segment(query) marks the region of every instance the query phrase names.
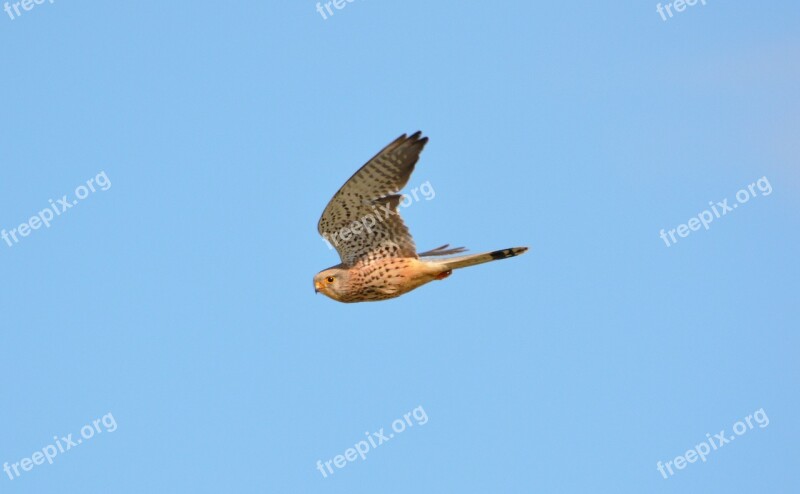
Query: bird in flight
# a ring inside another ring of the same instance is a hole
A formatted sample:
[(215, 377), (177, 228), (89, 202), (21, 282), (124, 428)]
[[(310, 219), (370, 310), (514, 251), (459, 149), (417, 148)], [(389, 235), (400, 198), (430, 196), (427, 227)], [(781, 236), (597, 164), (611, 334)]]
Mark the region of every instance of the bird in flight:
[(410, 136), (402, 135), (387, 146), (358, 170), (335, 194), (323, 212), (318, 224), (319, 234), (336, 248), (341, 260), (340, 264), (321, 271), (314, 278), (315, 290), (337, 301), (346, 303), (376, 301), (397, 297), (434, 280), (441, 280), (450, 276), (453, 270), (516, 256), (528, 251), (528, 247), (517, 247), (476, 254), (445, 257), (466, 252), (464, 248), (450, 248), (446, 245), (418, 254), (413, 240), (397, 209), (402, 197), (399, 192), (406, 185), (428, 139), (418, 131)]

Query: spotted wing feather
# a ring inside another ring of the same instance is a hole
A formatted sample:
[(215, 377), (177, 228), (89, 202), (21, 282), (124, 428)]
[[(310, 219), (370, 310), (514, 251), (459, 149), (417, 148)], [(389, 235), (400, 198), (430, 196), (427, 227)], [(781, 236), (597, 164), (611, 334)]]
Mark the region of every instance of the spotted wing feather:
[(409, 136), (403, 135), (387, 146), (357, 171), (332, 198), (322, 214), (318, 224), (318, 232), (335, 247), (344, 265), (351, 266), (360, 260), (372, 260), (389, 257), (417, 257), (414, 241), (397, 210), (401, 197), (398, 193), (407, 183), (422, 150), (427, 142), (427, 137), (421, 137), (420, 131)]

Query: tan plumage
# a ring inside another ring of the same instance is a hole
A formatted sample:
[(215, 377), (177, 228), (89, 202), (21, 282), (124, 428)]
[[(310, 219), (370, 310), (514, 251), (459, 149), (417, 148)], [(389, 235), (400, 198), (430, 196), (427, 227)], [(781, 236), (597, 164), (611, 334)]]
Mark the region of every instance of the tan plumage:
[(322, 214), (318, 224), (318, 232), (336, 248), (342, 262), (317, 274), (314, 279), (315, 290), (341, 302), (374, 301), (397, 297), (433, 280), (443, 279), (450, 275), (452, 270), (515, 256), (526, 252), (528, 247), (519, 247), (484, 253), (445, 258), (437, 257), (463, 253), (465, 248), (451, 248), (447, 245), (418, 254), (412, 237), (397, 210), (401, 197), (398, 193), (406, 185), (428, 139), (418, 131), (410, 136), (404, 134), (387, 146), (357, 171), (332, 198)]

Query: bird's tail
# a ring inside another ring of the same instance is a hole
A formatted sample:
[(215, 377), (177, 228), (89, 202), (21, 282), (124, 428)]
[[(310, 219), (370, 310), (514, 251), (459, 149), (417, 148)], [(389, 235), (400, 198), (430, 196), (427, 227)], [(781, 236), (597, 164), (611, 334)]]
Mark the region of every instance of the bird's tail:
[(514, 247), (490, 252), (461, 256), (440, 260), (450, 269), (457, 269), (476, 265), (496, 260), (504, 259), (520, 255), (527, 251), (529, 247)]

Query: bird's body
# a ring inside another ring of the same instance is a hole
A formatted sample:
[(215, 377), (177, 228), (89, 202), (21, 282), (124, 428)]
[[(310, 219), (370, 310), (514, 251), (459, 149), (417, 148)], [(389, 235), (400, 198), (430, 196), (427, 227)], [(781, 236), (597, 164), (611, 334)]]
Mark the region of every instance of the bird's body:
[[(397, 297), (433, 280), (447, 269), (437, 263), (411, 258), (386, 258), (370, 262), (359, 262), (349, 268), (335, 267), (325, 271), (336, 269), (346, 273), (337, 273), (343, 289), (335, 299), (342, 302), (377, 301)], [(322, 286), (322, 292), (327, 294)]]
[(463, 248), (450, 248), (446, 245), (417, 255), (413, 240), (396, 209), (402, 196), (396, 195), (406, 184), (427, 140), (418, 132), (408, 137), (403, 135), (385, 148), (354, 174), (331, 200), (320, 218), (318, 229), (321, 235), (335, 246), (343, 263), (322, 271), (314, 277), (315, 290), (341, 302), (377, 301), (397, 297), (429, 282), (446, 278), (456, 269), (515, 256), (525, 252), (528, 247), (520, 247), (479, 254), (450, 257), (442, 257), (465, 252)]

